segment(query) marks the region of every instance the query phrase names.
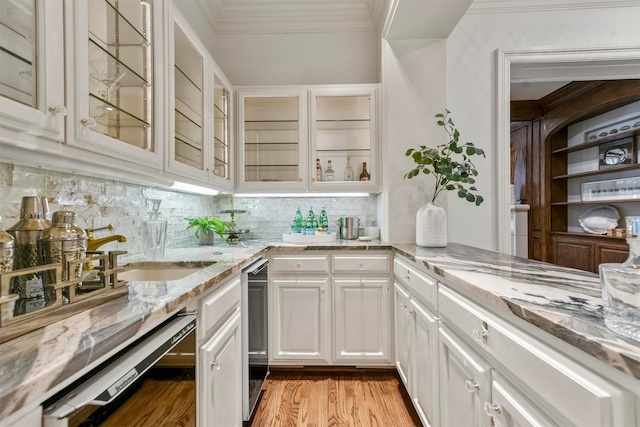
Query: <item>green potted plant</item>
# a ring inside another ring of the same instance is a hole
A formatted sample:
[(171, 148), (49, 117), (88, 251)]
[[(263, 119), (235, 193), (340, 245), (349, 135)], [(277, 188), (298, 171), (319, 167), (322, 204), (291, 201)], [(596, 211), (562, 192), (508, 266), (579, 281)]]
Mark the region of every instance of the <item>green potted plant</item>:
[(483, 197), (477, 193), (477, 188), (474, 186), (478, 172), (472, 160), (473, 155), (485, 157), (485, 152), (470, 142), (460, 143), (460, 134), (450, 116), (450, 111), (445, 109), (445, 114), (436, 114), (437, 124), (443, 127), (448, 137), (448, 142), (433, 148), (422, 145), (417, 149), (411, 148), (407, 150), (405, 154), (413, 159), (415, 166), (405, 174), (404, 179), (411, 179), (421, 174), (434, 176), (435, 188), (430, 202), (418, 210), (416, 220), (416, 245), (427, 247), (444, 247), (447, 243), (447, 228), (446, 213), (443, 208), (435, 204), (438, 195), (443, 191), (456, 191), (458, 196), (478, 206), (484, 201)]
[(195, 228), (195, 237), (198, 238), (201, 245), (214, 245), (214, 232), (222, 238), (225, 232), (227, 226), (226, 222), (217, 217), (201, 216), (203, 217), (188, 218), (188, 225), (186, 229)]

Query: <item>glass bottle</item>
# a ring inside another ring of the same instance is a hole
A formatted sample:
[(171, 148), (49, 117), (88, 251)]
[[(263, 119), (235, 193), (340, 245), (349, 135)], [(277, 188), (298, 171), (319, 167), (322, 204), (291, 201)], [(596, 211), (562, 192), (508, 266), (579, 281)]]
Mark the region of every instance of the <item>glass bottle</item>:
[(363, 162), (362, 172), (361, 173), (359, 177), (359, 180), (362, 181), (370, 181), (370, 175), (367, 171), (366, 166), (366, 162)]
[(304, 223), (303, 218), (301, 211), (300, 206), (297, 206), (297, 208), (295, 216), (295, 220), (297, 231), (295, 232), (300, 233), (303, 231), (303, 227)]
[(606, 263), (599, 266), (603, 300), (604, 323), (611, 331), (626, 337), (640, 342), (640, 216), (628, 216), (626, 220), (626, 229), (627, 235), (626, 240), (629, 245), (629, 258), (623, 263)]
[(311, 206), (310, 208), (307, 215), (306, 224), (306, 234), (309, 235), (313, 235), (315, 234), (315, 230), (313, 226), (315, 219), (315, 215)]
[(318, 157), (316, 160), (316, 182), (318, 182), (322, 181), (322, 170), (320, 160)]
[(347, 157), (347, 164), (344, 171), (344, 181), (353, 181), (354, 179), (354, 173), (352, 168), (350, 164), (350, 157)]
[(326, 207), (325, 209), (324, 205), (321, 209), (319, 225), (323, 227), (327, 232), (328, 230), (328, 219), (326, 211)]
[(152, 210), (148, 213), (149, 217), (143, 224), (143, 246), (145, 259), (150, 260), (159, 260), (164, 256), (166, 239), (167, 221), (163, 219), (160, 219), (160, 212), (158, 211), (162, 200), (158, 199), (146, 199), (146, 206)]
[(334, 170), (332, 169), (332, 165), (331, 160), (328, 160), (328, 165), (326, 170), (325, 171), (325, 181), (334, 181)]

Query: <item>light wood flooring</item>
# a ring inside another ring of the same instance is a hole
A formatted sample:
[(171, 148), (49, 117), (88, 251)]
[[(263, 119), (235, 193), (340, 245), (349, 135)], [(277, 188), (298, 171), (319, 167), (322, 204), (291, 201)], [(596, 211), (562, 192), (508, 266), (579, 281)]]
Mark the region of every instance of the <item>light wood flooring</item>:
[(285, 370), (272, 369), (263, 387), (263, 394), (251, 422), (251, 427), (328, 427), (338, 426), (385, 427), (422, 426), (395, 370), (355, 369), (341, 369), (311, 370), (307, 369)]

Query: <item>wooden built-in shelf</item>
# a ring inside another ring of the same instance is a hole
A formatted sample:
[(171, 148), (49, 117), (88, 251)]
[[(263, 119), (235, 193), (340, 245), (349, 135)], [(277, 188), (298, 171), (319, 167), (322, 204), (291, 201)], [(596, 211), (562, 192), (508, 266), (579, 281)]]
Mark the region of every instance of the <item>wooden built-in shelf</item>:
[(552, 154), (557, 154), (568, 153), (578, 151), (597, 146), (610, 142), (615, 141), (631, 136), (635, 136), (640, 134), (640, 128), (635, 128), (629, 130), (620, 132), (603, 137), (598, 138), (579, 144), (565, 147), (558, 149), (552, 151)]
[(627, 239), (620, 237), (615, 237), (606, 235), (586, 233), (587, 232), (576, 232), (554, 231), (548, 232), (552, 235), (566, 236), (571, 237), (585, 237), (597, 239), (601, 239), (619, 242), (625, 242)]
[(555, 176), (550, 179), (554, 180), (558, 180), (565, 179), (582, 177), (600, 175), (610, 173), (617, 173), (623, 171), (631, 170), (640, 169), (640, 163), (633, 164), (624, 166), (620, 166), (604, 169), (595, 170), (577, 173), (571, 174), (567, 174)]

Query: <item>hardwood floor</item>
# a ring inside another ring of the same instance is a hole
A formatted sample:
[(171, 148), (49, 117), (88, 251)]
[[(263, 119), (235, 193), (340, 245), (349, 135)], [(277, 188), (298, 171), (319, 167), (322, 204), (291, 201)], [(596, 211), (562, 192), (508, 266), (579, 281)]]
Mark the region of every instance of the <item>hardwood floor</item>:
[(174, 369), (170, 375), (167, 370), (159, 369), (152, 369), (146, 376), (140, 387), (132, 395), (127, 397), (123, 405), (118, 408), (114, 413), (104, 414), (105, 418), (96, 423), (88, 423), (92, 425), (99, 425), (103, 427), (147, 427), (152, 426), (157, 427), (161, 426), (168, 427), (195, 427), (196, 423), (195, 416), (195, 377), (192, 369), (183, 372)]
[(251, 422), (251, 427), (319, 427), (340, 426), (383, 427), (422, 426), (395, 370), (355, 369), (341, 370), (332, 369), (272, 370), (263, 387), (263, 394)]

